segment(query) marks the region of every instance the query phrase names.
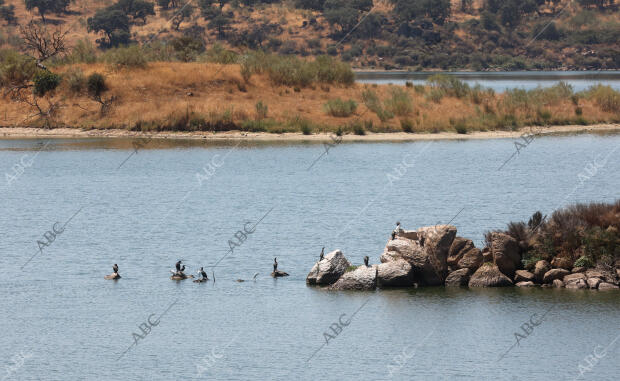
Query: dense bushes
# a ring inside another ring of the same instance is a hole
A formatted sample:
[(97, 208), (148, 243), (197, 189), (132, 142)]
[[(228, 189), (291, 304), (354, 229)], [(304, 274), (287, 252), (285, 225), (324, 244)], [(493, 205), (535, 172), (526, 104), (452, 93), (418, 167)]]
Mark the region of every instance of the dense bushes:
[(37, 69), (35, 61), (31, 58), (20, 54), (12, 50), (0, 50), (0, 86), (19, 86), (25, 84), (33, 78), (38, 69)]
[(347, 117), (352, 115), (356, 111), (357, 107), (357, 103), (350, 99), (346, 101), (339, 98), (335, 98), (337, 99), (329, 100), (324, 106), (325, 112), (330, 115), (336, 117)]
[(596, 264), (609, 264), (620, 259), (620, 199), (614, 203), (608, 204), (602, 203), (578, 204), (554, 211), (550, 218), (544, 219), (539, 211), (527, 222), (510, 223), (505, 233), (513, 237), (519, 244), (525, 266), (532, 266), (538, 260), (544, 259), (549, 261), (554, 257), (562, 257), (574, 262), (574, 266), (592, 267)]
[(615, 113), (620, 113), (620, 92), (613, 89), (609, 86), (599, 84), (599, 85), (594, 86), (585, 92), (585, 96), (589, 98), (594, 100), (595, 102), (603, 111)]

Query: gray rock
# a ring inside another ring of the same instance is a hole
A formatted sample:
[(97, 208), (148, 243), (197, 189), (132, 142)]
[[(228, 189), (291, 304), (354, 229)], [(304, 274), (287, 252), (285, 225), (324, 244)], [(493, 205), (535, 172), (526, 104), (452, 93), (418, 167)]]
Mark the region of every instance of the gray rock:
[(270, 274), (272, 278), (284, 277), (289, 276), (289, 274), (283, 271), (277, 270)]
[(571, 272), (574, 273), (581, 273), (586, 271), (586, 268), (584, 267), (574, 267)]
[(377, 266), (377, 285), (380, 287), (408, 287), (413, 286), (413, 270), (410, 264), (404, 260), (398, 260), (382, 263)]
[(417, 231), (411, 230), (404, 230), (398, 235), (401, 237), (406, 238), (412, 240), (418, 240), (418, 235)]
[(517, 282), (525, 282), (530, 281), (534, 282), (535, 278), (534, 274), (526, 270), (518, 270), (515, 272), (515, 276), (514, 281)]
[(598, 290), (613, 290), (618, 289), (620, 288), (616, 285), (609, 283), (605, 282), (601, 282), (598, 286)]
[(516, 283), (517, 288), (518, 287), (534, 287), (537, 285), (534, 282), (530, 281), (523, 281)]
[(469, 282), (471, 270), (468, 268), (463, 268), (454, 271), (450, 273), (447, 277), (445, 281), (445, 286), (467, 286)]
[(585, 289), (589, 287), (584, 279), (579, 279), (566, 284), (565, 283), (565, 288), (570, 289)]
[(552, 269), (548, 271), (544, 275), (543, 279), (543, 283), (551, 283), (555, 279), (562, 279), (567, 275), (571, 273), (567, 270), (563, 269)]
[(597, 289), (601, 281), (599, 278), (595, 278), (593, 277), (587, 279), (587, 284), (590, 289)]
[(600, 268), (595, 268), (597, 269), (588, 269), (585, 273), (588, 278), (594, 277), (595, 278), (599, 278), (603, 281), (609, 283), (617, 285), (618, 283), (616, 275), (612, 272), (608, 270)]
[(345, 272), (350, 265), (350, 263), (339, 249), (326, 254), (323, 259), (315, 264), (308, 275), (306, 280), (307, 284), (314, 285), (327, 285), (335, 283)]
[(576, 282), (579, 280), (585, 280), (587, 279), (584, 273), (576, 273), (574, 274), (569, 274), (563, 277), (563, 280), (565, 284), (572, 282)]
[(562, 288), (564, 287), (564, 283), (563, 281), (559, 279), (554, 279), (552, 285), (555, 288)]
[(491, 250), (494, 262), (502, 273), (512, 278), (514, 275), (520, 264), (521, 258), (517, 241), (509, 235), (498, 232), (491, 232)]
[(485, 263), (474, 273), (470, 279), (469, 283), (469, 287), (498, 287), (513, 286), (512, 280), (502, 273), (496, 265), (488, 263)]
[(545, 273), (552, 269), (550, 265), (547, 261), (543, 260), (541, 260), (536, 263), (534, 271), (535, 278), (538, 283), (542, 283)]
[(330, 286), (330, 289), (337, 290), (374, 290), (377, 285), (377, 265), (369, 266), (361, 265), (354, 270), (345, 273), (337, 282)]

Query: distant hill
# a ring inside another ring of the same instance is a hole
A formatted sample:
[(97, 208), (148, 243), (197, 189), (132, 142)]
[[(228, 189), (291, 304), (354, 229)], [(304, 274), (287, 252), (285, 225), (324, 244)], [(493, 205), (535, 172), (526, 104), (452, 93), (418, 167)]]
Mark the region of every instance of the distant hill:
[[(44, 20), (49, 27), (69, 30), (68, 44), (74, 46), (87, 40), (101, 49), (128, 43), (168, 44), (184, 36), (183, 44), (191, 47), (210, 46), (217, 42), (231, 50), (262, 49), (266, 51), (303, 56), (332, 55), (341, 57), (355, 68), (374, 69), (408, 69), (529, 70), (552, 69), (596, 70), (620, 68), (620, 14), (614, 0), (574, 0), (560, 1), (524, 0), (374, 0), (241, 0), (0, 0), (0, 47), (20, 49), (22, 45), (18, 26), (33, 20)], [(189, 54), (184, 60), (192, 60), (195, 55)]]

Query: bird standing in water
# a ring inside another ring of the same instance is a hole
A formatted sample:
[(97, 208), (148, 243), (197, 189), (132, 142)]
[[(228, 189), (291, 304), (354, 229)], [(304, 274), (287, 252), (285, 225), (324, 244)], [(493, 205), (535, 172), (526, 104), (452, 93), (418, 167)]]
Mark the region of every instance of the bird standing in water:
[(364, 258), (364, 263), (367, 268), (369, 265), (369, 258), (370, 257), (366, 256)]
[(118, 273), (118, 266), (119, 265), (115, 264), (113, 266), (113, 271), (114, 273)]
[(273, 268), (274, 273), (277, 272), (277, 268), (278, 264), (277, 262), (277, 258), (278, 257), (274, 258)]
[(203, 267), (201, 267), (199, 271), (199, 275), (201, 275), (202, 279), (207, 280), (208, 280), (208, 277), (206, 273), (203, 269)]

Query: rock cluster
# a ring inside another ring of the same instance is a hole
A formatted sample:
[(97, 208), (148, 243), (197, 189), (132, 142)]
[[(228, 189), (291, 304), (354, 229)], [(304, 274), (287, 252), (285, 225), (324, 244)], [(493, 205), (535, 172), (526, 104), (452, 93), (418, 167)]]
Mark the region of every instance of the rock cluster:
[(334, 250), (314, 265), (306, 280), (309, 285), (329, 286), (331, 290), (372, 290), (376, 288), (399, 287), (436, 286), (503, 287), (507, 286), (530, 287), (538, 286), (573, 289), (587, 289), (610, 290), (619, 288), (620, 272), (620, 263), (616, 264), (616, 269), (588, 269), (572, 266), (570, 259), (558, 257), (549, 262), (541, 260), (534, 265), (532, 271), (524, 270), (517, 240), (506, 234), (495, 231), (489, 234), (489, 245), (481, 251), (471, 240), (457, 236), (457, 228), (451, 225), (437, 225), (420, 228), (416, 231), (402, 231), (387, 243), (380, 257), (380, 264), (354, 267), (340, 250)]

